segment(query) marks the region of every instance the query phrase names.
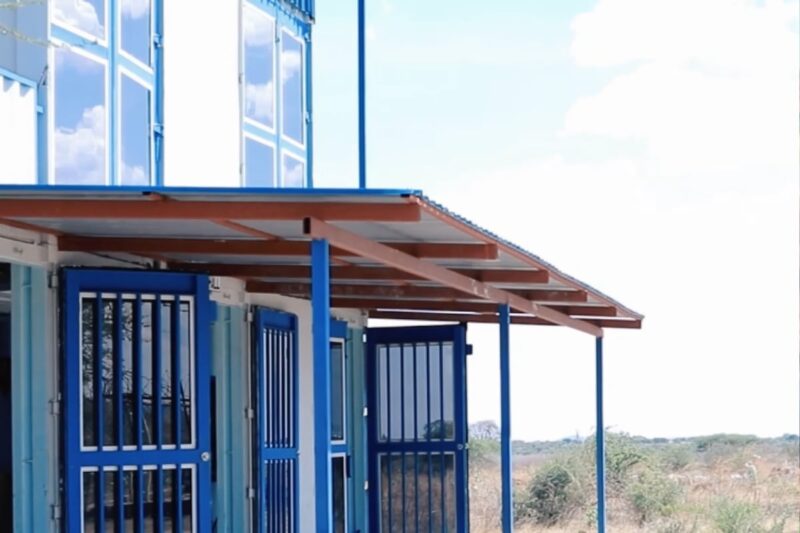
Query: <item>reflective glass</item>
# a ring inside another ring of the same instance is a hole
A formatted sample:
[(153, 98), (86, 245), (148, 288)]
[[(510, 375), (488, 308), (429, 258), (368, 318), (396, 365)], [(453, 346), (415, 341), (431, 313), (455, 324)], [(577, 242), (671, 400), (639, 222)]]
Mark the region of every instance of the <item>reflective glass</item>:
[(83, 521), (84, 528), (83, 529), (84, 533), (97, 533), (97, 501), (97, 471), (84, 471), (83, 474), (82, 493)]
[(124, 300), (122, 308), (123, 327), (122, 332), (122, 377), (123, 425), (124, 445), (135, 445), (135, 414), (136, 410), (135, 381), (136, 376), (134, 367), (133, 352), (133, 331), (134, 321), (133, 302)]
[(416, 370), (416, 409), (417, 413), (415, 435), (417, 440), (425, 440), (425, 432), (429, 422), (430, 415), (428, 403), (429, 392), (428, 373), (428, 361), (427, 344), (418, 344), (415, 346)]
[(344, 367), (345, 360), (344, 355), (343, 344), (339, 342), (334, 342), (330, 344), (331, 362), (331, 440), (336, 441), (341, 441), (345, 440), (345, 424), (344, 420), (345, 400)]
[(332, 457), (332, 489), (331, 493), (333, 498), (333, 529), (334, 533), (346, 533), (346, 465), (345, 458), (341, 456)]
[(142, 410), (142, 444), (147, 445), (155, 444), (154, 395), (154, 378), (153, 374), (154, 364), (153, 321), (153, 311), (154, 303), (150, 301), (142, 301), (141, 308), (141, 329), (142, 355), (141, 366)]
[(103, 39), (105, 38), (105, 16), (106, 8), (104, 0), (54, 0), (52, 4), (53, 14), (53, 19), (58, 23), (70, 29), (82, 31), (96, 37)]
[(281, 73), (283, 134), (287, 137), (300, 143), (304, 143), (304, 116), (303, 93), (303, 71), (304, 67), (303, 52), (303, 45), (300, 40), (284, 30), (281, 34)]
[(94, 366), (95, 356), (94, 351), (96, 302), (96, 298), (81, 298), (81, 367), (83, 399), (82, 404), (83, 446), (96, 446), (97, 442), (95, 426), (95, 399)]
[(103, 410), (103, 429), (104, 437), (103, 442), (105, 446), (116, 446), (116, 424), (117, 414), (114, 403), (115, 397), (115, 388), (114, 375), (115, 371), (114, 350), (116, 300), (104, 299), (102, 306), (103, 315), (101, 353), (102, 384)]
[(249, 137), (245, 137), (245, 186), (250, 187), (275, 187), (275, 177), (274, 148), (266, 144), (257, 141)]
[(156, 531), (156, 526), (158, 519), (157, 499), (158, 483), (158, 474), (156, 470), (152, 469), (142, 470), (142, 487), (140, 491), (140, 496), (142, 499), (144, 522), (142, 530), (147, 532)]
[(175, 444), (175, 439), (173, 423), (173, 419), (172, 360), (172, 341), (171, 337), (172, 323), (172, 307), (173, 303), (170, 301), (161, 301), (160, 312), (160, 340), (161, 356), (161, 387), (160, 391), (161, 395), (161, 404), (162, 426), (161, 432), (163, 444)]
[(151, 27), (151, 0), (121, 0), (120, 5), (121, 29), (121, 45), (123, 50), (146, 65), (150, 65)]
[(300, 160), (288, 155), (284, 154), (283, 159), (283, 186), (289, 188), (301, 188), (305, 186), (305, 164)]
[(106, 163), (107, 157), (106, 126), (105, 65), (64, 48), (55, 48), (54, 97), (55, 112), (54, 117), (55, 127), (53, 143), (54, 147), (54, 179), (57, 184), (106, 184)]
[(191, 334), (190, 322), (191, 318), (190, 302), (180, 302), (180, 337), (181, 341), (180, 350), (180, 365), (181, 373), (180, 377), (181, 433), (181, 443), (186, 444), (193, 442), (193, 427), (192, 420), (193, 416), (192, 375), (192, 360), (191, 356), (193, 340)]
[(244, 94), (245, 110), (245, 117), (255, 121), (269, 128), (274, 128), (275, 90), (274, 76), (275, 46), (275, 26), (273, 20), (261, 10), (246, 4), (243, 13), (243, 47), (245, 82)]
[(121, 117), (120, 140), (121, 150), (120, 181), (122, 185), (145, 185), (150, 184), (151, 166), (150, 141), (151, 136), (150, 117), (150, 90), (126, 75), (122, 74), (121, 79)]

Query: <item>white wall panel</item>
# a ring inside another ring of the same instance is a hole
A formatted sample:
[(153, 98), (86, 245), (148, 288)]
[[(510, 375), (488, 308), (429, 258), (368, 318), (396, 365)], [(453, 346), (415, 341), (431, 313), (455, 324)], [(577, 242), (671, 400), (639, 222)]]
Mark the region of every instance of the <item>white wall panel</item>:
[(166, 186), (239, 186), (240, 125), (238, 76), (239, 72), (239, 2), (178, 2), (166, 1), (164, 7), (164, 108), (165, 166), (164, 181)]
[(29, 184), (36, 183), (37, 177), (37, 139), (36, 90), (12, 79), (4, 77), (0, 74), (0, 163), (0, 184)]

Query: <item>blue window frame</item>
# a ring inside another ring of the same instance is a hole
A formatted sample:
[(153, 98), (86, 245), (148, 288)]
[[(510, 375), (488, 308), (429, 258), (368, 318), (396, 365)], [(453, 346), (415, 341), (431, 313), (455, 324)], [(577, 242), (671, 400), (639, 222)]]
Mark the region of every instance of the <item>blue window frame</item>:
[(211, 317), (207, 276), (164, 273), (66, 269), (63, 274), (62, 322), (63, 326), (62, 394), (64, 399), (63, 452), (65, 530), (77, 532), (114, 531), (163, 531), (168, 523), (177, 531), (207, 533), (211, 531), (210, 406), (209, 332)]
[(160, 17), (161, 0), (57, 0), (51, 9), (50, 33), (55, 45), (51, 55), (52, 80), (49, 98), (51, 140), (48, 182), (59, 184), (130, 185), (160, 184), (161, 107), (160, 95), (161, 54)]
[(351, 399), (350, 382), (351, 365), (348, 353), (347, 323), (332, 319), (330, 328), (331, 384), (331, 477), (332, 485), (331, 489), (333, 526), (333, 533), (344, 533), (349, 532), (352, 500), (352, 488), (350, 467), (351, 453), (350, 446), (352, 431), (348, 414)]
[[(240, 91), (242, 119), (242, 184), (249, 187), (305, 187), (310, 185), (310, 84), (309, 75), (310, 21), (285, 7), (283, 3), (275, 0), (242, 0), (242, 26), (240, 34), (241, 60)], [(267, 158), (274, 162), (274, 174), (272, 180), (263, 178)]]
[(466, 372), (466, 327), (462, 325), (390, 328), (370, 328), (367, 332), (367, 359), (369, 470), (369, 501), (370, 531), (468, 531)]

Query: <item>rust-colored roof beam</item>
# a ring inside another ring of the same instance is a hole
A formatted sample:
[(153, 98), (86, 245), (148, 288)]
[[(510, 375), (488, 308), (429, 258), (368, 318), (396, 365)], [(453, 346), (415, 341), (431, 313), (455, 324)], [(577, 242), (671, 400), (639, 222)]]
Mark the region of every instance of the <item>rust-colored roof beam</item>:
[[(439, 300), (428, 300), (390, 299), (338, 297), (334, 297), (330, 304), (335, 307), (374, 310), (414, 310), (463, 312), (496, 313), (498, 305), (492, 303)], [(612, 317), (616, 316), (616, 310), (612, 307), (601, 306), (557, 305), (548, 304), (548, 308), (573, 316), (591, 316)]]
[[(408, 285), (400, 286), (382, 285), (345, 284), (335, 283), (330, 285), (332, 296), (372, 298), (410, 298), (452, 300), (465, 300), (470, 299), (470, 295), (451, 287)], [(291, 295), (307, 298), (311, 295), (311, 285), (307, 283), (290, 283), (249, 281), (246, 288), (249, 292)], [(576, 291), (554, 290), (528, 290), (508, 289), (508, 292), (532, 301), (586, 302), (586, 294)], [(472, 299), (484, 299), (473, 294)]]
[[(129, 253), (159, 253), (249, 255), (307, 256), (310, 252), (310, 242), (295, 240), (206, 239), (140, 238), (65, 236), (59, 240), (59, 249), (65, 251), (106, 252)], [(488, 244), (388, 242), (385, 246), (419, 258), (442, 259), (463, 259), (492, 260), (497, 258), (497, 246)], [(331, 251), (333, 256), (350, 257), (357, 255), (343, 249), (334, 247)]]
[(531, 315), (599, 337), (603, 335), (602, 328), (551, 309), (513, 293), (475, 280), (433, 263), (419, 259), (401, 251), (370, 240), (317, 219), (307, 218), (304, 224), (304, 232), (314, 238), (327, 239), (332, 246), (345, 249), (352, 253), (422, 277), (476, 298), (489, 300), (499, 304), (507, 304), (514, 310)]
[(325, 220), (338, 221), (355, 221), (416, 222), (421, 219), (421, 211), (418, 205), (402, 203), (315, 202), (195, 201), (172, 200), (164, 201), (94, 199), (0, 199), (0, 216), (5, 218), (110, 219), (114, 220), (125, 219), (141, 220), (147, 219), (196, 220), (300, 220), (309, 216)]
[[(186, 263), (174, 262), (171, 266), (178, 269), (210, 273), (216, 275), (239, 277), (286, 278), (299, 279), (310, 279), (311, 271), (309, 266), (299, 265), (271, 265), (216, 263)], [(452, 269), (456, 272), (480, 281), (498, 283), (541, 284), (548, 282), (548, 272), (539, 270), (491, 269)], [(331, 270), (332, 279), (347, 280), (414, 281), (422, 278), (390, 267), (334, 266)]]
[[(378, 319), (450, 322), (498, 323), (498, 317), (492, 314), (452, 313), (436, 313), (389, 311), (369, 311), (369, 318)], [(641, 319), (598, 319), (589, 318), (581, 320), (599, 328), (636, 329), (641, 329)], [(540, 325), (560, 325), (539, 317), (511, 315), (511, 324)]]

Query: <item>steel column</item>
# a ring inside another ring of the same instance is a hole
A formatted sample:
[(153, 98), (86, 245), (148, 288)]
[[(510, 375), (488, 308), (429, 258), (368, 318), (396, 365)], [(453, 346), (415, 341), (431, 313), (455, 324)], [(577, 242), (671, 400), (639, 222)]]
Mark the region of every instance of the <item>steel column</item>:
[(359, 140), (359, 188), (363, 189), (367, 188), (366, 162), (366, 102), (365, 43), (365, 0), (358, 0), (358, 112), (359, 120), (358, 124)]
[(606, 461), (605, 450), (605, 441), (603, 407), (603, 337), (596, 337), (596, 460), (597, 502), (597, 511), (598, 533), (605, 533), (606, 517), (606, 506), (605, 499), (606, 495), (605, 476)]
[(315, 502), (316, 530), (320, 532), (333, 532), (331, 488), (332, 478), (331, 465), (330, 418), (331, 420), (330, 375), (330, 254), (328, 241), (324, 239), (313, 239), (311, 247), (312, 277), (312, 300), (313, 364), (314, 407), (314, 422)]
[(500, 345), (500, 380), (501, 414), (500, 434), (501, 450), (502, 520), (502, 532), (507, 533), (513, 532), (513, 504), (512, 481), (512, 453), (511, 430), (510, 379), (510, 309), (508, 305), (499, 305)]

